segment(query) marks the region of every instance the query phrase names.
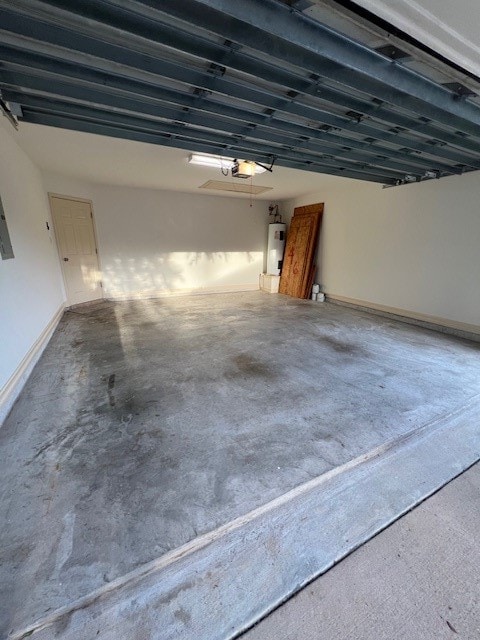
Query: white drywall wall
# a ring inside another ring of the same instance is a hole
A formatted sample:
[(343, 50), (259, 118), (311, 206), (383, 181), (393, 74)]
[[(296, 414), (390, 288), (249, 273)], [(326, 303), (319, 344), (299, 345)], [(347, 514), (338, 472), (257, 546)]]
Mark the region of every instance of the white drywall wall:
[[(64, 300), (63, 285), (58, 261), (47, 199), (39, 171), (15, 141), (15, 131), (4, 117), (0, 116), (0, 196), (2, 200), (15, 257), (8, 260), (0, 260), (0, 344), (0, 423), (2, 416), (2, 392), (58, 311)], [(50, 232), (46, 226), (46, 221), (50, 226)]]
[(379, 185), (340, 178), (332, 179), (329, 187), (318, 192), (300, 197), (283, 204), (283, 210), (291, 214), (294, 207), (317, 202), (325, 202), (325, 208), (318, 254), (319, 269), (317, 277), (328, 293), (468, 324), (480, 326), (480, 171), (468, 174), (383, 190)]
[(250, 208), (248, 199), (243, 199), (197, 194), (82, 183), (60, 175), (44, 173), (44, 183), (48, 192), (92, 199), (93, 203), (105, 296), (111, 298), (141, 297), (194, 291), (232, 291), (258, 287), (259, 273), (263, 270), (268, 218), (267, 203), (255, 200)]

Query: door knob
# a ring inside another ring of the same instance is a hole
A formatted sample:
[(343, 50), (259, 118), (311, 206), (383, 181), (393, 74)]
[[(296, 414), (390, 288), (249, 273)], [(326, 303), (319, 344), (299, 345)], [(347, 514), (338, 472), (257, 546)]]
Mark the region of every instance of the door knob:
[(69, 258), (65, 257), (62, 259), (66, 262), (69, 261)]

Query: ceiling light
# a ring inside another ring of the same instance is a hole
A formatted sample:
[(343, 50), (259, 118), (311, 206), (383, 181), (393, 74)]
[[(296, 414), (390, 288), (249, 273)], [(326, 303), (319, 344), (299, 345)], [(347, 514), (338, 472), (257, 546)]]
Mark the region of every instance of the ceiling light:
[(255, 163), (247, 161), (241, 161), (234, 164), (232, 168), (232, 177), (241, 178), (245, 179), (254, 176), (256, 172), (256, 168)]
[(218, 168), (229, 169), (234, 165), (234, 159), (218, 156), (199, 154), (190, 154), (188, 161), (190, 165), (191, 164), (208, 167)]
[(254, 167), (253, 173), (248, 173), (248, 176), (263, 173), (267, 170), (264, 167), (257, 165), (253, 162), (249, 161), (237, 161), (232, 158), (225, 157), (206, 154), (189, 154), (188, 163), (200, 166), (223, 169), (230, 170), (238, 163), (240, 165), (247, 163)]

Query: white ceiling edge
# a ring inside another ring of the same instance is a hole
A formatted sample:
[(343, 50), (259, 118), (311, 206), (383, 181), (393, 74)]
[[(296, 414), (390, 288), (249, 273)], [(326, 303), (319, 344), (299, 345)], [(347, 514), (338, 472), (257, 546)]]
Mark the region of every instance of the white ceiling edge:
[(393, 25), (452, 62), (480, 77), (480, 47), (473, 39), (478, 40), (478, 28), (480, 24), (480, 2), (476, 0), (459, 0), (455, 2), (448, 0), (394, 0), (354, 0), (356, 4), (364, 8)]

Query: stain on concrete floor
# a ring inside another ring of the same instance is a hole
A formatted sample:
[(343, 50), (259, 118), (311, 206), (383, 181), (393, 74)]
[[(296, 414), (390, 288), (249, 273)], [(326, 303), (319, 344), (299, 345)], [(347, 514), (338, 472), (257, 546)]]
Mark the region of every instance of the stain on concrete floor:
[(0, 490), (1, 552), (0, 629), (17, 628), (156, 557), (393, 438), (450, 412), (480, 393), (480, 345), (331, 304), (318, 304), (255, 292), (251, 293), (114, 303), (105, 302), (67, 312), (0, 433), (3, 480)]

